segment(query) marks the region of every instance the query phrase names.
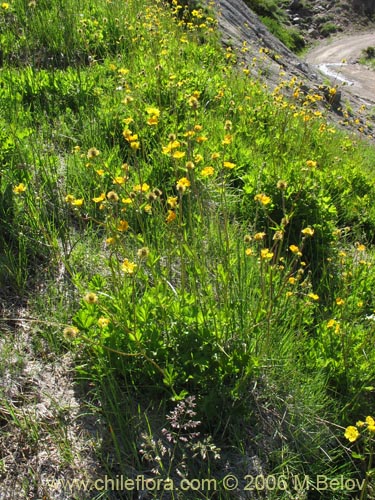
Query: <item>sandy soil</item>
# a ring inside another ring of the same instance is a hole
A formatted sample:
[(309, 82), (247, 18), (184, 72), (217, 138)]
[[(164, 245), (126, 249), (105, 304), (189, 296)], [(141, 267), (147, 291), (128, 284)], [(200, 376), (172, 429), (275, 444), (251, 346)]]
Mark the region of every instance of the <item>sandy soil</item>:
[(347, 36), (343, 35), (329, 39), (310, 51), (305, 58), (306, 62), (320, 70), (324, 75), (329, 77), (333, 83), (342, 84), (346, 86), (346, 90), (353, 95), (362, 99), (365, 104), (375, 105), (375, 72), (358, 63), (362, 50), (370, 46), (375, 46), (375, 32)]

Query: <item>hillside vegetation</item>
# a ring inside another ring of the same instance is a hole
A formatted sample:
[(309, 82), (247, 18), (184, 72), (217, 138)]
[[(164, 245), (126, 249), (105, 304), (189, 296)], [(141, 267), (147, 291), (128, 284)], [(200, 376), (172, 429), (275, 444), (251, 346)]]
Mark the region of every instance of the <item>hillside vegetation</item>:
[[(321, 108), (323, 93), (307, 94), (298, 80), (282, 80), (272, 92), (251, 75), (254, 68), (266, 75), (265, 49), (253, 54), (253, 69), (236, 63), (241, 54), (221, 48), (215, 15), (209, 8), (189, 7), (159, 0), (31, 1), (16, 0), (0, 5), (2, 56), (0, 95), (1, 144), (0, 199), (0, 277), (3, 318), (0, 324), (0, 428), (0, 477), (7, 486), (6, 498), (168, 498), (373, 499), (375, 332), (374, 265), (375, 219), (374, 149), (359, 137), (346, 135), (329, 125)], [(26, 394), (10, 392), (9, 381), (24, 373), (27, 353), (33, 349), (43, 361), (73, 358), (76, 387), (85, 390), (83, 414), (73, 416), (77, 423), (88, 414), (103, 422), (102, 440), (93, 440), (100, 471), (114, 478), (145, 479), (132, 490), (115, 491), (114, 484), (92, 483), (90, 492), (62, 483), (53, 490), (50, 480), (99, 479), (83, 468), (77, 474), (76, 435), (66, 432), (73, 417), (68, 406), (56, 404), (41, 421), (31, 415)], [(32, 461), (45, 442), (56, 442), (52, 458), (61, 464), (58, 475)], [(27, 329), (31, 344), (14, 358), (16, 339)], [(333, 102), (337, 88), (323, 90)], [(182, 479), (191, 481), (189, 489), (182, 489)], [(214, 480), (209, 488), (197, 480)]]

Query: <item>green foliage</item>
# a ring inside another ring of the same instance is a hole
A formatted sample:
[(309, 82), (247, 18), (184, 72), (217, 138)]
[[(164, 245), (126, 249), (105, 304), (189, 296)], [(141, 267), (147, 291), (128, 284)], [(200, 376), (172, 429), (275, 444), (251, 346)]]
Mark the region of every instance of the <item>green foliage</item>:
[[(57, 283), (44, 301), (43, 322), (50, 309), (56, 320), (44, 334), (56, 348), (73, 350), (79, 374), (98, 384), (104, 411), (110, 423), (120, 469), (126, 472), (130, 462), (140, 468), (138, 428), (128, 432), (134, 417), (134, 398), (145, 398), (153, 407), (161, 401), (166, 417), (168, 405), (196, 395), (197, 411), (203, 430), (240, 449), (250, 427), (259, 449), (276, 434), (283, 436), (269, 451), (268, 470), (287, 471), (289, 466), (298, 473), (321, 473), (320, 465), (335, 475), (340, 467), (350, 469), (332, 443), (334, 431), (320, 422), (340, 422), (343, 414), (364, 412), (374, 373), (373, 339), (373, 249), (375, 224), (373, 167), (375, 150), (327, 125), (317, 102), (324, 98), (320, 93), (307, 93), (295, 79), (281, 81), (272, 94), (244, 67), (236, 66), (236, 50), (220, 48), (214, 15), (201, 7), (143, 1), (82, 3), (71, 1), (61, 5), (15, 3), (1, 15), (4, 56), (0, 94), (0, 230), (0, 283), (26, 293), (32, 280), (56, 274)], [(151, 423), (142, 443), (149, 453), (149, 462), (165, 470), (174, 462), (167, 452), (159, 459)], [(264, 48), (256, 59), (262, 75), (272, 54)], [(278, 27), (277, 2), (261, 3)], [(194, 450), (177, 446), (175, 459), (184, 463), (184, 453)], [(329, 453), (336, 455), (332, 463), (326, 460)], [(15, 33), (24, 33), (15, 44)]]
[(320, 33), (325, 37), (330, 35), (333, 33), (337, 32), (338, 29), (336, 25), (331, 22), (325, 22), (320, 28)]

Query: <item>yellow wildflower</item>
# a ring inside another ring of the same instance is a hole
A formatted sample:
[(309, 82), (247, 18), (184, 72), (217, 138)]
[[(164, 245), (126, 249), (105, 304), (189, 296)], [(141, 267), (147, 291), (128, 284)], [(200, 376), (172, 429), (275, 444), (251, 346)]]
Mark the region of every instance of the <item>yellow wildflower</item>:
[(298, 246), (294, 245), (290, 245), (289, 248), (291, 252), (298, 255), (302, 255)]
[(20, 194), (26, 191), (27, 188), (26, 187), (23, 183), (21, 183), (19, 184), (13, 188), (13, 192), (16, 194)]
[(222, 139), (222, 144), (225, 145), (230, 145), (232, 143), (233, 139), (233, 135), (229, 134), (226, 134), (224, 137), (223, 141)]
[(138, 184), (133, 186), (133, 191), (136, 192), (145, 192), (149, 191), (150, 187), (147, 183), (142, 183), (144, 184)]
[(261, 258), (265, 260), (269, 260), (272, 259), (273, 255), (273, 253), (267, 248), (265, 248), (261, 250), (260, 255), (261, 253)]
[(100, 317), (98, 320), (98, 326), (101, 328), (105, 328), (109, 325), (110, 321), (109, 319), (104, 317)]
[(214, 175), (214, 168), (212, 166), (208, 166), (204, 168), (203, 168), (201, 172), (200, 172), (202, 177), (208, 177)]
[(137, 264), (136, 264), (132, 262), (127, 259), (125, 259), (122, 264), (121, 268), (124, 273), (127, 274), (133, 274), (137, 267)]
[(366, 422), (368, 426), (375, 426), (375, 421), (373, 417), (371, 416), (367, 416), (365, 420), (365, 422)]
[(113, 179), (113, 184), (121, 185), (125, 183), (127, 179), (127, 178), (122, 176), (118, 176)]
[(176, 208), (178, 204), (178, 197), (168, 197), (167, 199), (167, 203), (170, 207), (172, 209)]
[(178, 151), (175, 151), (172, 155), (173, 158), (176, 159), (180, 159), (184, 157), (185, 157), (186, 153), (187, 152), (180, 151), (176, 150)]
[(95, 203), (99, 203), (105, 200), (106, 196), (105, 193), (102, 193), (100, 196), (96, 197), (95, 197), (91, 200), (95, 202)]
[(118, 223), (117, 229), (118, 231), (123, 232), (128, 230), (129, 226), (128, 222), (124, 220), (120, 220), (119, 225)]
[(301, 231), (302, 234), (306, 236), (313, 236), (314, 233), (314, 229), (310, 228), (311, 227), (307, 227), (302, 230)]
[(315, 168), (317, 166), (317, 162), (312, 160), (307, 160), (306, 163), (307, 167), (311, 168)]
[(71, 202), (71, 206), (72, 205), (76, 207), (79, 207), (83, 205), (84, 201), (84, 199), (82, 198), (80, 199), (75, 199)]
[(336, 298), (336, 303), (339, 307), (340, 306), (344, 305), (345, 301), (341, 298), (340, 297)]
[(346, 439), (347, 439), (351, 442), (354, 442), (359, 436), (360, 435), (358, 429), (354, 426), (348, 426), (345, 431), (344, 435)]
[(177, 181), (176, 186), (178, 191), (183, 192), (192, 184), (190, 182), (185, 176)]
[(248, 257), (249, 256), (253, 255), (254, 252), (253, 251), (251, 248), (247, 248), (245, 251), (245, 253)]
[(264, 232), (259, 232), (255, 234), (254, 237), (255, 240), (258, 241), (262, 240), (266, 235), (266, 233)]
[(236, 164), (232, 162), (228, 161), (224, 161), (223, 164), (223, 165), (225, 168), (232, 169), (236, 167)]
[(319, 296), (318, 295), (313, 293), (309, 293), (308, 296), (310, 298), (315, 301), (318, 301), (319, 300)]
[(297, 281), (298, 280), (294, 277), (289, 277), (288, 279), (288, 283), (292, 285), (294, 285)]
[(176, 218), (176, 213), (172, 210), (168, 210), (168, 214), (166, 218), (166, 222), (168, 223), (173, 222)]
[(263, 205), (269, 205), (267, 204), (271, 203), (271, 198), (268, 196), (262, 193), (255, 195), (254, 200), (257, 201)]

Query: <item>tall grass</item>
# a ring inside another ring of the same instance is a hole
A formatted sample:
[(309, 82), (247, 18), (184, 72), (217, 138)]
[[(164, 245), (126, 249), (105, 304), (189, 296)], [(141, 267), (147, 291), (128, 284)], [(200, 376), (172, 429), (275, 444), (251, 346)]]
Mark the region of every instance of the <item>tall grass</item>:
[[(373, 412), (374, 351), (373, 345), (373, 249), (375, 221), (371, 200), (374, 194), (373, 148), (327, 124), (319, 106), (321, 94), (305, 95), (298, 81), (284, 79), (272, 93), (251, 75), (248, 67), (235, 64), (237, 53), (220, 49), (214, 15), (209, 10), (145, 1), (79, 3), (52, 4), (15, 2), (1, 12), (4, 66), (1, 70), (0, 118), (3, 122), (0, 209), (2, 286), (26, 297), (42, 282), (48, 301), (34, 300), (34, 312), (62, 325), (57, 339), (54, 328), (44, 333), (57, 353), (69, 349), (77, 356), (77, 375), (93, 381), (111, 430), (115, 459), (106, 461), (110, 472), (132, 476), (145, 470), (152, 477), (217, 477), (221, 485), (224, 469), (242, 476), (252, 453), (259, 456), (266, 474), (351, 474), (356, 472), (341, 430), (352, 419)], [(268, 60), (264, 52), (252, 56), (260, 72)], [(346, 491), (334, 492), (335, 498), (346, 498)], [(287, 492), (278, 491), (274, 498), (287, 498)], [(333, 498), (330, 490), (321, 497)]]

